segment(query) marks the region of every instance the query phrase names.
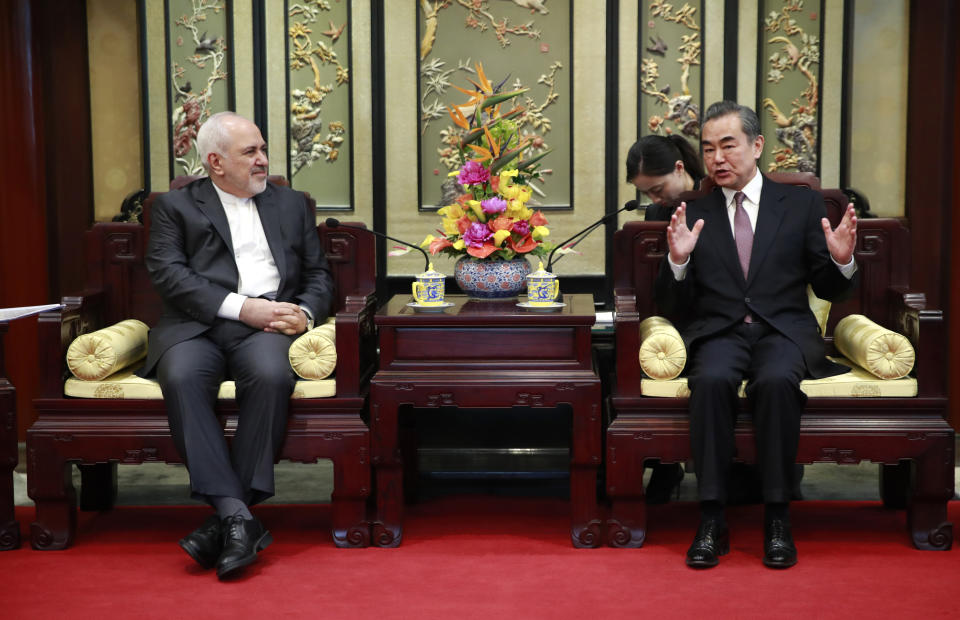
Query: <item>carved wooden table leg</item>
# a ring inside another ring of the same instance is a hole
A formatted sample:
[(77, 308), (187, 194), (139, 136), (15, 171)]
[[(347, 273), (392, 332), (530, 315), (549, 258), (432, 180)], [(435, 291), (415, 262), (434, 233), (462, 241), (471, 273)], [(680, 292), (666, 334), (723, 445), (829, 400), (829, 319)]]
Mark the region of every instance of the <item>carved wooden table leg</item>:
[(608, 545), (621, 548), (639, 548), (644, 544), (646, 533), (646, 503), (643, 481), (645, 459), (639, 443), (647, 441), (647, 436), (629, 426), (632, 419), (628, 413), (622, 411), (607, 429), (606, 464), (606, 491), (611, 500), (610, 514), (606, 524), (606, 540)]
[(370, 494), (370, 484), (371, 476), (368, 433), (352, 437), (345, 437), (341, 440), (344, 444), (343, 453), (344, 457), (336, 460), (334, 470), (335, 478), (334, 491), (332, 497), (332, 526), (334, 543), (340, 548), (357, 548), (369, 546), (370, 540), (370, 528), (366, 512), (367, 500)]
[(929, 448), (915, 460), (917, 469), (915, 478), (917, 486), (908, 501), (907, 512), (907, 522), (914, 544), (918, 549), (929, 550), (950, 550), (952, 543), (954, 529), (947, 516), (947, 502), (954, 496), (954, 437), (952, 433), (928, 437)]
[(3, 337), (9, 325), (5, 322), (0, 322), (0, 550), (11, 550), (20, 546), (20, 531), (19, 524), (15, 519), (14, 508), (13, 473), (18, 461), (17, 427), (15, 390), (5, 375)]
[(56, 437), (50, 436), (28, 435), (27, 463), (28, 471), (28, 494), (36, 504), (36, 519), (31, 525), (31, 543), (34, 549), (47, 550), (55, 550), (67, 548), (73, 541), (76, 527), (76, 493), (73, 486), (69, 464), (61, 457), (56, 448)]
[(600, 407), (600, 385), (598, 381), (592, 388), (581, 388), (576, 391), (579, 397), (573, 404), (573, 414), (571, 439), (572, 451), (572, 461), (570, 475), (570, 491), (572, 516), (571, 537), (573, 545), (578, 548), (593, 548), (602, 545), (602, 522), (597, 497), (598, 490), (599, 468), (602, 461)]
[(403, 484), (402, 461), (399, 451), (397, 432), (398, 428), (398, 406), (393, 395), (389, 393), (391, 389), (374, 384), (371, 388), (371, 440), (376, 492), (376, 514), (372, 526), (373, 544), (383, 547), (397, 547), (402, 539), (403, 501)]

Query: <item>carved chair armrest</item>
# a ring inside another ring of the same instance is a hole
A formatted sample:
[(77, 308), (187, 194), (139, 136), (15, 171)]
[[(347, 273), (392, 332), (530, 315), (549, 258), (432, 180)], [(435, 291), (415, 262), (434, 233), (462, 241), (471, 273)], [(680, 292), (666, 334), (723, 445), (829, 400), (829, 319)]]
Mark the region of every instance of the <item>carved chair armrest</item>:
[(68, 374), (65, 355), (70, 344), (80, 335), (104, 327), (104, 310), (105, 296), (103, 290), (85, 292), (78, 296), (67, 296), (62, 299), (63, 308), (40, 314), (38, 321), (38, 337), (40, 373), (38, 391), (38, 398), (61, 398), (63, 394), (63, 386)]
[(916, 356), (914, 370), (918, 383), (918, 397), (947, 397), (947, 350), (945, 345), (947, 334), (942, 310), (927, 307), (925, 294), (903, 288), (890, 288), (891, 310), (890, 327), (908, 338), (914, 347)]
[(640, 334), (640, 319), (637, 309), (637, 295), (635, 289), (627, 287), (615, 288), (614, 295), (615, 315), (614, 322), (615, 332), (616, 384), (615, 393), (619, 396), (640, 396), (640, 382), (643, 376), (639, 360)]
[(344, 306), (336, 315), (336, 337), (337, 355), (336, 384), (338, 397), (358, 396), (369, 380), (375, 366), (375, 341), (374, 318), (376, 310), (376, 297), (373, 291), (357, 291), (346, 296)]

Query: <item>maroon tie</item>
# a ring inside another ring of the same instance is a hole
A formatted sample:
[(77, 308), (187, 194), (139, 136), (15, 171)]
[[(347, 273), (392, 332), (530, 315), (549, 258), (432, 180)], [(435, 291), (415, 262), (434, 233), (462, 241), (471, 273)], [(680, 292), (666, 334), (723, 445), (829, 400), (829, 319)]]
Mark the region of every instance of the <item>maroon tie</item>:
[(749, 216), (742, 205), (746, 195), (742, 192), (737, 192), (734, 197), (737, 206), (734, 218), (734, 233), (739, 259), (745, 279), (747, 279), (754, 235), (751, 225)]
[[(745, 193), (738, 191), (734, 197), (737, 206), (734, 217), (734, 233), (739, 259), (745, 279), (747, 278), (752, 250), (752, 246), (754, 234), (751, 225), (749, 217), (743, 206), (743, 202), (745, 198)], [(744, 318), (744, 323), (753, 323), (753, 318), (749, 312)]]

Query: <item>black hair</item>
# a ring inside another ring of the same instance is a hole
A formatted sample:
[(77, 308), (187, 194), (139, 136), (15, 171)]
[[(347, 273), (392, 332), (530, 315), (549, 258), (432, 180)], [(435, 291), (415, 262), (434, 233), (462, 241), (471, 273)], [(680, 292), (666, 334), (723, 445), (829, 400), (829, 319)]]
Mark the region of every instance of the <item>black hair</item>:
[(731, 114), (737, 114), (740, 118), (743, 131), (751, 141), (761, 135), (760, 121), (756, 113), (753, 109), (728, 100), (724, 100), (711, 104), (704, 115), (702, 123), (704, 126), (708, 121)]
[(660, 176), (668, 174), (674, 170), (675, 162), (679, 160), (683, 162), (685, 168), (692, 178), (695, 184), (706, 176), (698, 154), (691, 144), (682, 135), (672, 134), (668, 136), (649, 135), (642, 138), (631, 146), (628, 152), (626, 162), (626, 179), (629, 183), (640, 173), (649, 176)]

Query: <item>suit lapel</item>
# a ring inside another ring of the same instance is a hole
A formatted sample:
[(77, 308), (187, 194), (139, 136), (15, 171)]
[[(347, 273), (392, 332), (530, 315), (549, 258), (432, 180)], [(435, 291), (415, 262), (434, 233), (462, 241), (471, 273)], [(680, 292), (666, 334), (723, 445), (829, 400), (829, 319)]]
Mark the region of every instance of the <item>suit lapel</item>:
[(279, 212), (276, 204), (274, 191), (268, 183), (266, 190), (254, 197), (262, 227), (281, 279), (278, 288), (278, 294), (283, 289), (285, 277), (285, 255), (282, 242), (283, 238)]
[(764, 178), (761, 195), (748, 275), (747, 287), (752, 283), (774, 240), (781, 224), (785, 211), (784, 195), (781, 188), (768, 179)]
[(740, 285), (745, 285), (742, 269), (740, 265), (735, 241), (731, 229), (723, 192), (718, 189), (712, 193), (709, 203), (704, 211), (705, 226), (703, 232), (708, 233), (710, 241), (717, 247), (717, 253), (721, 258), (724, 265)]
[(197, 189), (196, 198), (198, 206), (202, 213), (210, 220), (228, 248), (232, 257), (234, 252), (229, 224), (224, 209), (211, 180), (208, 178), (201, 183)]

